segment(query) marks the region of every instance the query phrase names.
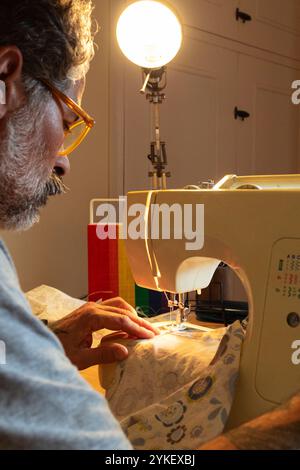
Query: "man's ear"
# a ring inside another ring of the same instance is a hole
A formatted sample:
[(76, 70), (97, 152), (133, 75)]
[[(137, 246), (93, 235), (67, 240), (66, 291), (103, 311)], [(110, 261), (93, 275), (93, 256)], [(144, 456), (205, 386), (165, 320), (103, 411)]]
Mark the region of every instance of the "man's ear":
[(22, 79), (23, 57), (21, 52), (16, 46), (5, 46), (0, 48), (0, 119), (4, 118), (7, 113), (16, 109), (21, 105), (24, 99), (24, 91), (22, 85)]

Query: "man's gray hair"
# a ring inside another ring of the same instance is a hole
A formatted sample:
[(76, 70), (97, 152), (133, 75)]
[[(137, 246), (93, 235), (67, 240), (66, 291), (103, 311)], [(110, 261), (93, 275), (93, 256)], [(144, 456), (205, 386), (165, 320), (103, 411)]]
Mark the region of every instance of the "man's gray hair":
[(92, 0), (0, 0), (0, 47), (15, 46), (22, 52), (23, 60), (22, 78), (25, 93), (23, 101), (18, 108), (9, 114), (0, 131), (0, 229), (15, 230), (26, 230), (39, 220), (39, 209), (45, 206), (49, 197), (63, 193), (66, 189), (61, 178), (51, 167), (51, 151), (46, 145), (44, 132), (40, 132), (40, 124), (43, 120), (47, 109), (47, 102), (52, 99), (52, 95), (43, 84), (42, 80), (47, 80), (63, 91), (67, 92), (73, 81), (81, 79), (85, 76), (94, 53), (91, 13), (92, 13)]
[(84, 77), (94, 54), (94, 49), (91, 14), (93, 9), (91, 0), (0, 0), (0, 46), (13, 45), (17, 46), (23, 54), (24, 63), (23, 70), (25, 76), (40, 79), (45, 79), (62, 89), (67, 89), (70, 80), (77, 80)]

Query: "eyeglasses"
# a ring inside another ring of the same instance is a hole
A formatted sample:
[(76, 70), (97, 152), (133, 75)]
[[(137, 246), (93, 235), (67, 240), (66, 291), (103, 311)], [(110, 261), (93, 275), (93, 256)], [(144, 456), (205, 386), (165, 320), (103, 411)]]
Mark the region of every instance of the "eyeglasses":
[(54, 97), (60, 100), (74, 113), (78, 116), (78, 120), (77, 120), (71, 125), (69, 125), (65, 131), (65, 137), (63, 145), (58, 153), (59, 156), (66, 156), (73, 152), (82, 142), (86, 137), (95, 124), (95, 120), (91, 117), (76, 103), (69, 97), (63, 93), (46, 80), (41, 80), (44, 85), (50, 90)]

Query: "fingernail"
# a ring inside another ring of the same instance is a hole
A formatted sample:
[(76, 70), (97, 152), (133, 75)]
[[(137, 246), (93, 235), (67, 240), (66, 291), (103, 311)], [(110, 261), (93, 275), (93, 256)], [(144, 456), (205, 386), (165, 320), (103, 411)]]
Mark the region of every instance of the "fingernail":
[(154, 327), (154, 330), (157, 335), (160, 335), (161, 333), (161, 332), (158, 328)]
[(150, 330), (144, 329), (144, 330), (150, 338), (151, 338), (155, 337), (155, 333), (154, 332)]
[(124, 349), (117, 349), (119, 350), (115, 351), (115, 357), (117, 361), (122, 361), (127, 358), (128, 354), (127, 348), (126, 350)]

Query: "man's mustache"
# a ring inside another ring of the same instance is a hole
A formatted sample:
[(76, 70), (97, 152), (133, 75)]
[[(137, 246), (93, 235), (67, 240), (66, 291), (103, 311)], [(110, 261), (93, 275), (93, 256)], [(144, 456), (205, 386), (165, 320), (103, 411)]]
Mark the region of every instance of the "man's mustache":
[(58, 176), (54, 171), (51, 176), (49, 181), (46, 184), (45, 192), (46, 192), (48, 197), (50, 196), (54, 196), (64, 194), (70, 189), (64, 184), (62, 177)]

